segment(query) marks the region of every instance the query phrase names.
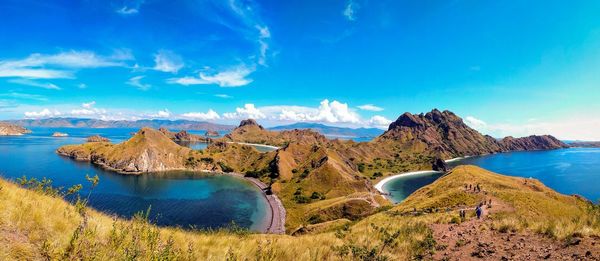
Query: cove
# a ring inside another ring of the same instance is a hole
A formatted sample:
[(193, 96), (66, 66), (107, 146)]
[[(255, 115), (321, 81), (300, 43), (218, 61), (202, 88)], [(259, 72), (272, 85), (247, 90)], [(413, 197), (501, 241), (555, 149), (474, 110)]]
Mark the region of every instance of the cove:
[[(580, 195), (596, 203), (600, 198), (600, 148), (570, 148), (563, 149), (540, 151), (528, 151), (501, 153), (482, 156), (464, 158), (448, 162), (450, 168), (460, 165), (475, 165), (497, 173), (512, 176), (538, 179), (547, 186), (563, 194), (569, 195), (574, 194)], [(426, 173), (415, 175), (401, 175), (383, 184), (382, 188), (392, 202), (399, 203), (416, 190), (433, 182), (443, 174), (436, 173)]]
[[(127, 140), (136, 129), (114, 129), (32, 128), (33, 133), (24, 136), (0, 137), (0, 177), (13, 180), (24, 175), (40, 179), (44, 177), (51, 179), (55, 187), (69, 187), (76, 184), (81, 184), (85, 187), (79, 192), (83, 197), (88, 194), (89, 184), (85, 178), (86, 174), (91, 176), (98, 175), (100, 179), (98, 186), (93, 190), (89, 203), (91, 207), (106, 213), (128, 218), (141, 211), (145, 211), (150, 208), (150, 220), (160, 226), (178, 226), (184, 228), (208, 229), (229, 226), (233, 222), (237, 225), (257, 231), (263, 231), (267, 225), (270, 211), (269, 206), (262, 192), (253, 184), (243, 179), (227, 175), (209, 174), (182, 171), (163, 173), (152, 173), (141, 175), (123, 175), (103, 170), (89, 163), (79, 162), (57, 155), (54, 150), (63, 145), (84, 143), (86, 137), (97, 134), (109, 138), (115, 143)], [(68, 133), (70, 137), (50, 137), (54, 131)]]

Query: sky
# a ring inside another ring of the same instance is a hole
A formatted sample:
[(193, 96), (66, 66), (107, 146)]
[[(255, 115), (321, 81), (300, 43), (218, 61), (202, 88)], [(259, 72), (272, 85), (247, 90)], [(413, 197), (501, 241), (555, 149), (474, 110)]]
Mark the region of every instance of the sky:
[(268, 127), (299, 122), (315, 122), (338, 126), (387, 128), (388, 124), (404, 112), (421, 113), (437, 108), (454, 112), (479, 131), (496, 137), (552, 134), (562, 139), (600, 140), (600, 1), (472, 1), (323, 0), (290, 1), (226, 0), (220, 1), (192, 0), (80, 0), (0, 0), (0, 119), (67, 117), (110, 119), (184, 119), (233, 124), (251, 117)]

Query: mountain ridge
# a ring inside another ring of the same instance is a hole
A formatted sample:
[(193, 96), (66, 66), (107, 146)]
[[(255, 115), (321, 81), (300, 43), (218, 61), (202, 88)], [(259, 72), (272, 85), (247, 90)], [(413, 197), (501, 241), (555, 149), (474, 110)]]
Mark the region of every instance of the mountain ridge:
[(3, 121), (5, 122), (19, 125), (25, 127), (57, 127), (80, 128), (135, 128), (150, 127), (156, 129), (163, 127), (164, 128), (180, 130), (200, 130), (223, 131), (233, 130), (234, 126), (230, 125), (218, 124), (202, 121), (180, 120), (166, 120), (156, 119), (131, 121), (127, 120), (105, 120), (85, 118), (48, 118), (46, 119), (33, 119), (11, 120)]

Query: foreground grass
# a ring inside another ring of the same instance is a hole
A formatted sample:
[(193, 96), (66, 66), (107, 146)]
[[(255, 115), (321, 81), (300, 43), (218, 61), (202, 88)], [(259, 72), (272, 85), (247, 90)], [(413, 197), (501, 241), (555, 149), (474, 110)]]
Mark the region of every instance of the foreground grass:
[[(436, 250), (436, 242), (428, 225), (434, 223), (451, 223), (458, 214), (455, 210), (460, 207), (471, 206), (491, 196), (506, 203), (506, 210), (492, 217), (491, 221), (498, 230), (528, 231), (540, 234), (559, 240), (574, 235), (600, 235), (600, 211), (598, 207), (577, 197), (561, 195), (547, 188), (537, 181), (508, 177), (491, 173), (476, 167), (460, 167), (432, 184), (417, 191), (400, 205), (356, 221), (331, 222), (329, 227), (317, 229), (318, 233), (297, 236), (252, 234), (244, 230), (189, 231), (175, 228), (160, 228), (150, 224), (142, 213), (131, 220), (114, 218), (77, 204), (70, 204), (59, 196), (40, 190), (29, 190), (0, 179), (0, 260), (229, 260), (399, 260), (429, 258)], [(464, 190), (465, 183), (478, 183), (486, 193), (472, 193)]]

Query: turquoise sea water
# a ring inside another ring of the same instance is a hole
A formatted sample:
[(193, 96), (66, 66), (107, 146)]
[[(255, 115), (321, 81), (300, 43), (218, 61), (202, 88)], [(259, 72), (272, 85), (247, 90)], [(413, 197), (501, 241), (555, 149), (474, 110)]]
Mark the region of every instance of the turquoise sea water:
[[(86, 162), (78, 162), (56, 154), (55, 150), (62, 145), (83, 143), (88, 136), (98, 134), (109, 138), (114, 142), (120, 142), (127, 139), (135, 129), (108, 129), (34, 128), (32, 134), (12, 137), (0, 136), (0, 176), (11, 180), (23, 176), (41, 178), (46, 177), (53, 180), (53, 185), (67, 187), (80, 183), (85, 187), (80, 193), (86, 196), (89, 187), (84, 175), (98, 175), (100, 179), (99, 185), (94, 190), (90, 199), (90, 205), (101, 211), (129, 218), (137, 212), (146, 210), (151, 207), (150, 218), (160, 226), (180, 226), (186, 228), (216, 228), (226, 226), (234, 222), (238, 225), (252, 229), (259, 230), (264, 226), (265, 216), (270, 209), (260, 190), (245, 180), (230, 176), (205, 174), (190, 172), (173, 172), (158, 174), (132, 175), (123, 175), (103, 170)], [(50, 137), (54, 131), (68, 133), (70, 137)]]
[[(538, 179), (547, 186), (563, 194), (577, 194), (595, 202), (600, 199), (600, 148), (570, 148), (554, 150), (501, 153), (497, 154), (469, 158), (449, 163), (451, 167), (465, 164), (476, 165), (494, 172), (506, 175)], [(415, 190), (436, 180), (440, 175), (423, 175), (409, 176), (391, 181), (384, 186), (384, 190), (391, 192), (393, 202), (400, 202)]]

